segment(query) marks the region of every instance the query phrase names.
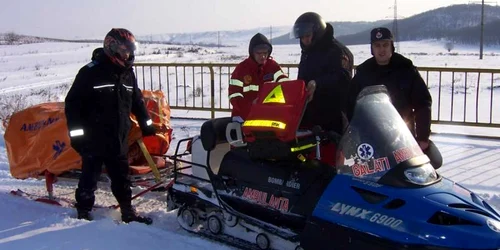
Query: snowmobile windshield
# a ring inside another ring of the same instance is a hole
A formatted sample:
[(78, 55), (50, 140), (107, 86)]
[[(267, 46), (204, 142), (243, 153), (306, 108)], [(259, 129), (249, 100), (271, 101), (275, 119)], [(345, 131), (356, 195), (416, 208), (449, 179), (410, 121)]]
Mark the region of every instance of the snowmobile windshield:
[[(404, 121), (391, 103), (384, 85), (365, 87), (358, 96), (353, 116), (349, 125), (338, 145), (337, 157), (339, 174), (350, 175), (354, 177), (378, 183), (387, 174), (392, 176), (389, 185), (395, 182), (402, 183), (408, 183), (408, 186), (415, 184), (420, 185), (427, 185), (437, 180), (437, 174), (428, 162), (428, 158), (420, 148)], [(400, 170), (390, 171), (397, 168)]]

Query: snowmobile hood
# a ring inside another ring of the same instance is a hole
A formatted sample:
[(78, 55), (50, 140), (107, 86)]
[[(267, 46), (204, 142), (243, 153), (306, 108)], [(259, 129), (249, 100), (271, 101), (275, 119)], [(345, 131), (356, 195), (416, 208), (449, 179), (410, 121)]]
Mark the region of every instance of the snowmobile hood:
[(429, 159), (420, 149), (405, 123), (392, 105), (384, 87), (374, 86), (365, 88), (359, 95), (352, 120), (346, 132), (340, 140), (337, 155), (338, 173), (323, 193), (313, 212), (313, 217), (330, 225), (339, 225), (357, 232), (364, 232), (378, 240), (406, 247), (442, 249), (500, 249), (500, 212), (491, 206), (476, 194), (456, 183), (439, 175), (429, 163)]
[(345, 175), (337, 175), (324, 192), (313, 213), (313, 217), (334, 225), (342, 225), (347, 228), (366, 233), (391, 242), (397, 244), (423, 248), (431, 246), (437, 249), (500, 249), (500, 213), (474, 193), (445, 178), (432, 185), (418, 188), (402, 188), (385, 185)]

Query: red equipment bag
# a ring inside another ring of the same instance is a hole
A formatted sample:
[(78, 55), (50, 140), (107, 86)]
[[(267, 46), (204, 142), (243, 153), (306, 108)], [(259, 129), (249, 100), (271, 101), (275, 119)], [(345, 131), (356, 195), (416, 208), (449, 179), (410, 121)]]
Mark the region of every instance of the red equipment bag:
[(248, 146), (249, 153), (252, 158), (269, 159), (286, 159), (292, 156), (296, 158), (298, 152), (302, 152), (307, 149), (312, 149), (315, 145), (315, 139), (312, 133), (302, 133), (298, 131), (299, 126), (306, 106), (307, 93), (304, 81), (300, 80), (294, 80), (282, 82), (269, 82), (260, 86), (257, 100), (253, 105), (247, 118), (242, 125), (242, 131), (244, 139)]

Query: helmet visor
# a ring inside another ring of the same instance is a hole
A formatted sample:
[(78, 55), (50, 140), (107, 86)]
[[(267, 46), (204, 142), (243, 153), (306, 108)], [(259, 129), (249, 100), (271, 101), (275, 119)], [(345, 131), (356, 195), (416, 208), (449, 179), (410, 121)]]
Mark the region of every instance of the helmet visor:
[(308, 35), (312, 35), (314, 33), (314, 29), (315, 27), (314, 23), (296, 23), (293, 27), (291, 32), (290, 33), (290, 38), (293, 39), (297, 39), (304, 36)]
[(127, 40), (124, 44), (126, 49), (132, 54), (137, 48), (138, 44), (135, 40), (131, 41), (129, 41)]
[(121, 59), (125, 60), (132, 55), (134, 55), (134, 54), (136, 47), (134, 44), (124, 44), (120, 45), (116, 45), (112, 46), (111, 50), (113, 51), (116, 56), (120, 56)]

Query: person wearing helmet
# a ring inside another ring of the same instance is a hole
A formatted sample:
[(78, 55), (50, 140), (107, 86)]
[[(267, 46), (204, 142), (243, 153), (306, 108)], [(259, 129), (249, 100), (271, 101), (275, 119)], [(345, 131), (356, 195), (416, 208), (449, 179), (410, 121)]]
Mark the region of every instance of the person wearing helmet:
[[(395, 52), (394, 41), (393, 36), (390, 30), (384, 27), (379, 27), (371, 30), (370, 35), (370, 45), (372, 57), (368, 59), (357, 67), (355, 75), (351, 83), (350, 87), (348, 115), (349, 121), (352, 117), (357, 96), (364, 87), (374, 85), (383, 85), (387, 88), (392, 103), (402, 117), (406, 122), (410, 130), (415, 137), (421, 149), (425, 152), (438, 150), (429, 139), (431, 130), (431, 115), (432, 99), (426, 84), (411, 60), (406, 58), (400, 54)], [(441, 165), (440, 154), (435, 154), (433, 158), (437, 164), (433, 164), (435, 168)], [(430, 144), (433, 148), (428, 148)]]
[(141, 91), (138, 87), (132, 67), (135, 58), (136, 42), (134, 35), (126, 29), (114, 28), (105, 37), (103, 47), (95, 49), (92, 54), (92, 61), (80, 69), (65, 99), (65, 114), (72, 148), (81, 155), (82, 163), (82, 171), (75, 194), (77, 214), (78, 219), (92, 220), (91, 211), (95, 201), (94, 193), (104, 163), (108, 175), (111, 181), (111, 190), (121, 208), (122, 220), (127, 223), (133, 221), (149, 224), (153, 221), (146, 217), (138, 216), (131, 205), (131, 184), (128, 176), (129, 172), (129, 167), (127, 155), (128, 149), (128, 134), (131, 127), (130, 112), (137, 117), (143, 136), (150, 136), (155, 134), (155, 129), (145, 106)]
[[(301, 55), (298, 74), (298, 79), (304, 80), (307, 84), (308, 95), (309, 95), (307, 107), (301, 122), (301, 128), (310, 129), (318, 124), (323, 130), (336, 132), (342, 134), (346, 126), (345, 112), (349, 80), (350, 82), (353, 66), (353, 56), (349, 49), (334, 38), (334, 31), (332, 25), (325, 22), (319, 14), (312, 12), (306, 12), (297, 18), (294, 24), (291, 34), (293, 38), (300, 39)], [(324, 162), (334, 166), (335, 163), (335, 145), (330, 142), (325, 142), (321, 144), (321, 155)]]
[(283, 71), (279, 65), (271, 56), (273, 47), (267, 38), (262, 33), (257, 33), (251, 38), (248, 51), (250, 56), (237, 65), (231, 76), (228, 93), (228, 97), (232, 106), (232, 117), (241, 117), (241, 119), (245, 120), (249, 113), (251, 107), (258, 95), (259, 87), (265, 82), (279, 82), (289, 80), (287, 75)]

